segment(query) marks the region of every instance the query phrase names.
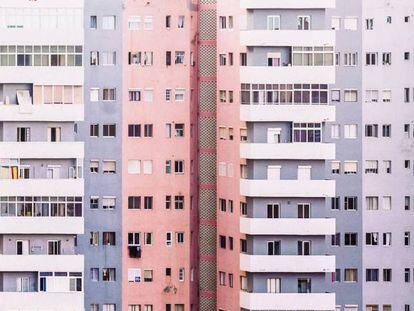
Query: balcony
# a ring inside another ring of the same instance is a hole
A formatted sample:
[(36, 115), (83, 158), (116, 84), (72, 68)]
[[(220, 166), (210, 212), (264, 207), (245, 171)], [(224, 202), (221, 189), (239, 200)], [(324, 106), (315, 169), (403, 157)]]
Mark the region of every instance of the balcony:
[(84, 179), (0, 179), (0, 196), (51, 196), (49, 195), (58, 196), (83, 196), (84, 192)]
[(240, 83), (257, 84), (279, 84), (300, 83), (307, 84), (305, 83), (318, 84), (335, 84), (335, 66), (281, 66), (277, 67), (265, 66), (242, 66), (240, 69)]
[(8, 272), (31, 271), (83, 271), (84, 267), (84, 255), (0, 255), (0, 268), (1, 272)]
[(84, 217), (10, 217), (4, 216), (0, 218), (0, 234), (84, 234)]
[(304, 122), (331, 122), (335, 121), (335, 107), (327, 105), (240, 105), (240, 117), (242, 121), (251, 122), (268, 122), (281, 121)]
[[(0, 81), (3, 83), (20, 83), (18, 82), (26, 83), (28, 82), (39, 85), (49, 85), (52, 80), (55, 85), (83, 85), (84, 79), (84, 67), (82, 66), (71, 67), (67, 66), (52, 67), (26, 66), (8, 66), (1, 69), (0, 74)], [(5, 38), (10, 38), (9, 36)]]
[(312, 255), (306, 256), (293, 256), (281, 255), (277, 256), (259, 255), (254, 255), (240, 254), (240, 268), (242, 271), (255, 272), (272, 272), (295, 273), (320, 273), (335, 272), (335, 256), (316, 256)]
[(240, 189), (241, 195), (249, 197), (323, 197), (335, 197), (335, 180), (258, 180), (240, 179)]
[(84, 310), (84, 292), (69, 292), (65, 293), (49, 292), (0, 292), (1, 310), (39, 310), (62, 311)]
[(267, 143), (242, 143), (240, 146), (240, 154), (241, 158), (250, 159), (326, 159), (335, 159), (335, 144), (331, 143), (279, 143), (275, 144)]
[(242, 46), (254, 46), (256, 47), (261, 46), (265, 47), (272, 46), (335, 46), (335, 31), (331, 30), (307, 30), (303, 31), (299, 30), (245, 30), (240, 32), (240, 42)]
[[(63, 104), (59, 105), (55, 104), (46, 105), (46, 104), (24, 106), (18, 105), (7, 105), (1, 104), (0, 109), (1, 121), (44, 121), (59, 122), (80, 121), (84, 121), (84, 105), (78, 104)], [(52, 78), (48, 83), (56, 80)]]
[(240, 293), (240, 307), (250, 310), (325, 310), (330, 311), (335, 310), (335, 293), (311, 293), (307, 294), (295, 293), (250, 293), (242, 291)]
[(245, 234), (254, 235), (330, 235), (335, 234), (335, 218), (252, 218), (240, 217), (240, 232)]
[(28, 159), (78, 159), (84, 158), (84, 142), (0, 142), (0, 159), (11, 159), (15, 158)]

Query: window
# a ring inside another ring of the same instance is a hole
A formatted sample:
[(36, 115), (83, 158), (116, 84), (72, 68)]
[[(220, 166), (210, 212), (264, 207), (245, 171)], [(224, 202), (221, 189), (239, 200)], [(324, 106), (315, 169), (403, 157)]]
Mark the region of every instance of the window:
[(106, 51), (102, 53), (102, 65), (105, 66), (112, 66), (116, 64), (116, 52), (110, 52)]
[(146, 232), (144, 234), (144, 244), (147, 245), (152, 245), (152, 233)]
[(91, 196), (90, 199), (90, 208), (93, 209), (98, 209), (99, 207), (99, 197), (95, 196)]
[(340, 102), (340, 90), (331, 90), (331, 101), (334, 102)]
[(383, 161), (384, 163), (385, 173), (390, 174), (391, 174), (392, 169), (391, 164), (392, 162), (389, 160), (385, 160)]
[(391, 246), (392, 238), (392, 233), (390, 232), (386, 232), (384, 233), (383, 234), (383, 246)]
[(219, 271), (219, 285), (224, 286), (226, 285), (226, 273), (224, 272)]
[(340, 174), (340, 161), (332, 161), (331, 164), (331, 173), (334, 174)]
[(144, 160), (142, 161), (143, 167), (143, 174), (152, 174), (153, 170), (153, 165), (152, 160)]
[(358, 101), (358, 97), (357, 90), (344, 90), (344, 101), (347, 102), (356, 102)]
[(176, 51), (175, 54), (175, 64), (184, 64), (184, 62), (185, 52), (183, 51)]
[(103, 91), (103, 101), (115, 101), (116, 99), (116, 89), (114, 88), (104, 88)]
[(185, 91), (184, 89), (175, 89), (175, 101), (184, 101), (184, 97)]
[(410, 276), (411, 278), (410, 274), (410, 270), (409, 268), (405, 268), (404, 271), (404, 278), (405, 282), (408, 282), (406, 283), (410, 282)]
[(378, 161), (374, 160), (366, 160), (365, 163), (365, 174), (378, 174)]
[(143, 96), (143, 100), (146, 102), (153, 102), (153, 93), (154, 93), (153, 89), (148, 89), (147, 87), (144, 91)]
[(341, 238), (340, 233), (336, 233), (333, 235), (331, 235), (331, 246), (340, 246), (341, 244)]
[(103, 127), (103, 137), (112, 137), (112, 138), (116, 136), (116, 125), (114, 124), (104, 124)]
[(379, 233), (377, 232), (367, 232), (366, 235), (366, 245), (375, 246), (377, 246), (379, 243)]
[(366, 305), (366, 311), (379, 311), (378, 305)]
[(378, 102), (378, 90), (366, 90), (365, 93), (365, 102), (370, 103), (374, 102)]
[(357, 64), (358, 58), (358, 54), (356, 53), (344, 53), (344, 66), (356, 66)]
[(165, 26), (167, 29), (171, 28), (171, 15), (167, 15), (165, 18)]
[(48, 255), (60, 255), (61, 253), (61, 241), (59, 240), (54, 240), (52, 241), (48, 241)]
[[(179, 268), (179, 272), (178, 277), (179, 282), (184, 282), (185, 274), (185, 269), (183, 268)], [(177, 310), (177, 307), (176, 308)]]
[(116, 281), (116, 272), (115, 268), (102, 268), (102, 281)]
[(219, 62), (220, 66), (225, 66), (227, 61), (227, 57), (226, 54), (220, 54), (219, 57)]
[(166, 235), (166, 242), (165, 240), (166, 246), (171, 246), (172, 244), (172, 232), (167, 232)]
[(383, 90), (382, 93), (382, 101), (385, 102), (391, 102), (391, 90)]
[(391, 282), (392, 280), (392, 269), (386, 268), (388, 269), (383, 269), (383, 281), (386, 282)]
[(276, 15), (272, 16), (267, 16), (267, 30), (280, 30), (280, 17), (279, 15)]
[(345, 30), (349, 30), (354, 31), (358, 29), (358, 18), (354, 17), (345, 17), (344, 20), (344, 28)]
[(277, 203), (270, 203), (272, 204), (267, 204), (267, 218), (280, 218), (280, 205)]
[(116, 26), (116, 16), (103, 16), (102, 19), (102, 29), (105, 30), (114, 30)]
[(332, 139), (336, 139), (340, 138), (340, 125), (338, 124), (332, 124), (331, 127), (331, 137)]
[(344, 161), (344, 174), (349, 175), (353, 175), (357, 174), (358, 161)]
[(174, 170), (175, 174), (183, 174), (184, 172), (184, 161), (182, 160), (175, 160), (174, 163)]
[(90, 54), (90, 64), (91, 66), (95, 66), (99, 65), (99, 52), (97, 51), (91, 51)]
[(153, 280), (153, 270), (144, 270), (144, 282), (152, 282)]
[(90, 163), (90, 172), (93, 173), (98, 173), (99, 171), (99, 161), (97, 160), (91, 160)]
[(89, 311), (99, 311), (99, 304), (91, 304), (90, 307)]
[(31, 140), (30, 135), (30, 128), (28, 127), (24, 128), (22, 127), (18, 127), (17, 130), (17, 142), (29, 142)]
[(349, 139), (356, 139), (357, 137), (357, 125), (355, 124), (345, 124), (344, 127), (344, 138)]
[(322, 133), (321, 123), (294, 123), (293, 126), (293, 134), (294, 142), (321, 142), (321, 131)]
[(144, 196), (144, 209), (148, 210), (153, 209), (153, 197), (151, 196)]
[(143, 29), (146, 30), (152, 30), (153, 28), (153, 17), (151, 16), (145, 16), (144, 19), (144, 25)]
[(140, 52), (129, 52), (128, 55), (128, 63), (129, 65), (134, 64), (132, 65), (137, 65), (141, 64), (141, 57), (142, 53)]
[(176, 195), (174, 199), (175, 199), (175, 203), (174, 205), (176, 210), (180, 210), (184, 209), (184, 196), (182, 195)]
[(340, 198), (338, 197), (335, 197), (331, 198), (331, 210), (340, 210)]
[(331, 19), (331, 29), (334, 30), (339, 30), (340, 28), (340, 17), (333, 16)]
[(270, 241), (268, 242), (267, 243), (267, 255), (281, 255), (281, 241)]
[(139, 16), (130, 16), (128, 20), (128, 29), (131, 30), (139, 30), (140, 28), (141, 21), (141, 17)]
[[(128, 276), (128, 282), (140, 282), (141, 280), (141, 270), (136, 268), (128, 268), (127, 274)], [(129, 310), (131, 310), (130, 306), (129, 305)]]
[(374, 23), (374, 19), (372, 18), (368, 18), (370, 19), (366, 19), (366, 30), (373, 30)]
[(115, 232), (103, 232), (103, 242), (102, 240), (103, 245), (110, 246), (111, 244), (111, 246), (115, 245)]
[(115, 174), (116, 172), (116, 161), (103, 160), (103, 173), (106, 174)]
[(90, 137), (99, 137), (99, 124), (91, 124), (90, 127)]
[(404, 88), (404, 101), (405, 103), (409, 103), (410, 101), (410, 89), (408, 88)]
[(404, 60), (410, 60), (410, 52), (404, 52), (403, 56), (404, 54)]
[(369, 210), (378, 210), (378, 197), (374, 196), (367, 196), (366, 199), (366, 209)]
[(183, 244), (184, 242), (184, 232), (176, 232), (176, 242), (179, 244)]
[(347, 282), (357, 282), (358, 277), (357, 276), (357, 269), (351, 269), (349, 268), (347, 269), (348, 268), (344, 269), (344, 281)]
[(152, 66), (153, 64), (153, 52), (149, 51), (145, 51), (143, 55), (144, 55), (143, 64), (143, 65), (148, 66)]
[(392, 17), (391, 16), (387, 16), (386, 19), (386, 23), (387, 23), (391, 24), (392, 22)]
[(356, 233), (345, 233), (344, 236), (344, 245), (347, 246), (357, 246), (358, 242), (358, 234)]
[(141, 125), (139, 124), (129, 124), (128, 127), (128, 137), (140, 137), (141, 135)]
[(141, 197), (139, 196), (128, 196), (128, 209), (140, 209), (141, 207)]
[(95, 102), (99, 101), (99, 88), (91, 88), (90, 91), (90, 100), (91, 102)]
[(184, 28), (184, 24), (185, 18), (184, 16), (178, 16), (178, 28)]
[(391, 53), (389, 52), (385, 52), (387, 53), (383, 53), (382, 56), (382, 64), (385, 65), (391, 65)]
[(378, 282), (379, 280), (379, 270), (377, 269), (366, 269), (366, 281), (369, 282)]
[(227, 21), (226, 16), (219, 16), (219, 28), (222, 29), (226, 29), (227, 27)]
[(311, 20), (310, 16), (298, 16), (297, 19), (297, 29), (300, 30), (310, 30), (311, 26), (310, 27)]
[(378, 125), (376, 124), (368, 124), (366, 125), (365, 126), (365, 136), (368, 137), (378, 137)]
[(368, 52), (370, 53), (366, 53), (366, 64), (367, 66), (378, 65), (378, 53)]
[(409, 246), (410, 244), (410, 232), (404, 232), (404, 244), (405, 246)]
[(184, 124), (178, 123), (177, 122), (174, 126), (175, 130), (175, 137), (184, 137)]
[(89, 28), (92, 29), (97, 29), (97, 16), (90, 16), (90, 21)]
[(348, 197), (344, 197), (344, 210), (357, 210), (357, 197), (352, 197), (346, 196)]
[(153, 124), (144, 124), (144, 137), (153, 137)]
[(410, 203), (411, 201), (410, 196), (405, 196), (404, 199), (404, 210), (408, 210), (412, 209), (410, 207), (411, 204)]
[(116, 199), (115, 197), (105, 196), (104, 195), (102, 202), (102, 208), (105, 209), (115, 209)]
[(219, 237), (220, 248), (221, 248), (225, 249), (226, 247), (226, 237), (221, 235)]
[(116, 311), (116, 305), (114, 304), (104, 304), (102, 305), (103, 307), (102, 311)]
[(142, 311), (153, 311), (153, 305), (147, 304), (144, 305), (144, 310)]

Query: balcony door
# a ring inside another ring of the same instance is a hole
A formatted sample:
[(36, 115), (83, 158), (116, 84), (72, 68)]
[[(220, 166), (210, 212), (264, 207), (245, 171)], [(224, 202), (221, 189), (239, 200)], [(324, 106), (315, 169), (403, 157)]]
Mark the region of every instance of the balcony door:
[(298, 180), (310, 180), (311, 178), (311, 166), (298, 166)]
[(267, 179), (270, 180), (280, 180), (280, 174), (281, 166), (274, 166), (272, 165), (267, 167)]
[(50, 165), (47, 168), (47, 178), (50, 179), (59, 179), (60, 177), (60, 166)]
[(19, 255), (28, 255), (29, 253), (29, 241), (27, 240), (20, 240), (16, 241), (16, 254)]
[(267, 292), (270, 293), (281, 293), (281, 279), (279, 278), (268, 278), (267, 281)]
[(298, 279), (298, 293), (311, 293), (311, 279)]
[(311, 241), (298, 241), (298, 255), (310, 255), (311, 253)]
[(30, 278), (26, 277), (16, 278), (16, 291), (19, 292), (29, 292), (30, 290)]
[(267, 131), (267, 143), (272, 144), (280, 143), (281, 141), (281, 129), (279, 128), (269, 128)]

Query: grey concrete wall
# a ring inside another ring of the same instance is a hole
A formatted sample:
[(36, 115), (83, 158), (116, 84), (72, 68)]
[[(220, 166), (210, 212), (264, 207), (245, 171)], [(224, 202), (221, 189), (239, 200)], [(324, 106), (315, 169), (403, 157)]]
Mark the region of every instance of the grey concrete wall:
[(30, 127), (30, 140), (33, 142), (47, 142), (48, 128), (51, 127), (61, 127), (61, 141), (74, 141), (74, 124), (70, 122), (3, 122), (3, 129), (1, 137), (3, 137), (3, 141), (12, 142), (17, 141), (17, 127)]
[(289, 10), (285, 9), (262, 9), (260, 10), (250, 10), (251, 13), (247, 15), (247, 25), (248, 29), (267, 29), (267, 16), (276, 15), (280, 15), (281, 30), (297, 30), (297, 16), (311, 16), (311, 30), (321, 30), (325, 28), (324, 16), (325, 12), (321, 9), (293, 9)]

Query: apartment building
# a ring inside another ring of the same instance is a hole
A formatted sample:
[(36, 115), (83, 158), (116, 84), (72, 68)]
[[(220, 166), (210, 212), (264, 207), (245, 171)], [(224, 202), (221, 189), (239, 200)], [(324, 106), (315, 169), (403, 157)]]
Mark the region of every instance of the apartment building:
[(27, 1), (6, 1), (1, 1), (0, 10), (0, 229), (0, 310), (82, 310), (84, 297), (83, 283), (84, 275), (84, 257), (76, 251), (77, 236), (84, 233), (83, 197), (84, 193), (83, 168), (84, 143), (75, 141), (77, 129), (76, 123), (84, 119), (83, 90), (84, 72), (83, 63), (83, 1), (42, 1), (38, 3)]
[(130, 0), (3, 0), (0, 4), (0, 311), (66, 311), (271, 311), (280, 310), (359, 311), (411, 311), (414, 306), (413, 206), (414, 146), (414, 82), (414, 6), (410, 0), (198, 0), (152, 1)]

